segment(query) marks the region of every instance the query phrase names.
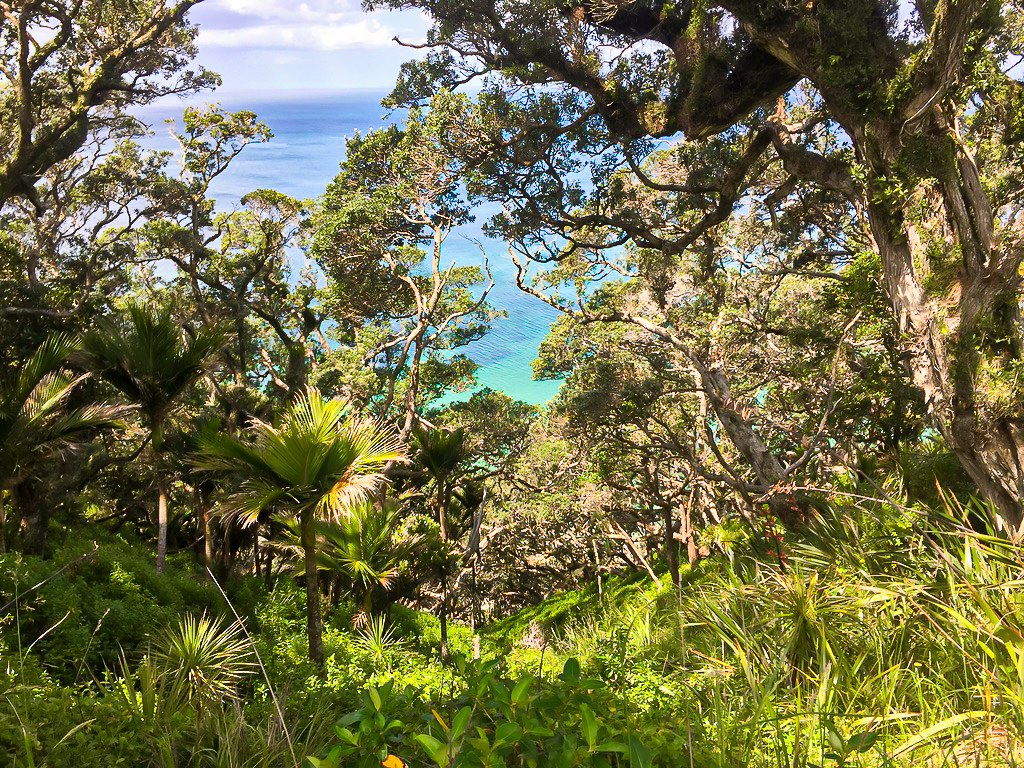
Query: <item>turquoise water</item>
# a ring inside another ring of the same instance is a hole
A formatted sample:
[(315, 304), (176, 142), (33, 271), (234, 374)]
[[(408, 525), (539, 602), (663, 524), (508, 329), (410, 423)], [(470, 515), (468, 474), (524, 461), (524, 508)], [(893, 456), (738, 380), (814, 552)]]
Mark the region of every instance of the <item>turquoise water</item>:
[[(273, 130), (274, 138), (267, 144), (249, 146), (233, 161), (228, 171), (213, 182), (212, 192), (220, 208), (229, 209), (246, 193), (265, 187), (302, 199), (319, 197), (336, 174), (344, 153), (344, 140), (358, 131), (365, 133), (401, 117), (389, 118), (380, 104), (384, 92), (358, 91), (217, 95), (216, 100), (228, 111), (251, 110)], [(502, 242), (484, 238), (479, 226), (487, 217), (487, 210), (477, 212), (477, 222), (452, 232), (444, 246), (446, 258), (456, 260), (460, 265), (483, 264), (478, 242), (482, 244), (496, 282), (489, 301), (509, 315), (494, 322), (492, 332), (462, 350), (481, 366), (477, 383), (530, 403), (544, 404), (558, 392), (559, 381), (533, 381), (531, 363), (557, 312), (541, 302), (516, 289), (515, 269)], [(154, 128), (155, 134), (147, 143), (151, 148), (175, 149), (164, 125), (165, 119), (179, 118), (186, 104), (174, 99), (144, 108), (136, 113)], [(214, 99), (208, 97), (188, 104), (205, 104)]]

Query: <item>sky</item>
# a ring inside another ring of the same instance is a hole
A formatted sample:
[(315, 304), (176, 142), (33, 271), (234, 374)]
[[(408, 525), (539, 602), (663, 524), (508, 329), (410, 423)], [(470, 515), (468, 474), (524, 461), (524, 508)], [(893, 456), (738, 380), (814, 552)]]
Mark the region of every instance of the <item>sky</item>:
[(394, 85), (401, 63), (417, 57), (417, 51), (399, 46), (392, 38), (397, 35), (405, 42), (418, 43), (424, 41), (429, 24), (425, 16), (418, 11), (364, 13), (358, 0), (310, 0), (298, 3), (293, 0), (204, 0), (191, 11), (190, 20), (199, 26), (199, 63), (223, 77), (222, 93), (274, 90), (314, 90), (360, 88), (388, 90)]

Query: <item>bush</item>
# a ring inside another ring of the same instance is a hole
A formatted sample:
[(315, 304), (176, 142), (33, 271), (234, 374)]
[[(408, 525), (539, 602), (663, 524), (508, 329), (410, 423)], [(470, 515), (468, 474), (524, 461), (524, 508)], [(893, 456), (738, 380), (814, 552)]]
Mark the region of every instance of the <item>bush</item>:
[(689, 762), (685, 738), (667, 726), (657, 711), (627, 711), (599, 680), (582, 678), (579, 662), (570, 658), (556, 679), (543, 680), (527, 674), (511, 680), (501, 672), (501, 662), (467, 663), (459, 660), (457, 670), (461, 692), (441, 708), (422, 704), (410, 688), (396, 694), (392, 683), (365, 691), (362, 707), (343, 718), (336, 729), (339, 742), (323, 758), (311, 761), (316, 768), (335, 768), (343, 765), (378, 766), (391, 754), (416, 764), (425, 757), (429, 763), (444, 767), (517, 764), (610, 767), (615, 766), (679, 766)]
[(0, 594), (24, 595), (17, 603), (17, 622), (7, 627), (7, 637), (10, 647), (27, 647), (33, 644), (58, 679), (65, 681), (81, 680), (83, 673), (99, 674), (102, 669), (116, 667), (123, 655), (131, 655), (149, 643), (150, 633), (165, 627), (187, 611), (220, 613), (226, 609), (216, 588), (197, 577), (195, 570), (183, 567), (182, 558), (162, 576), (156, 574), (154, 555), (126, 536), (104, 534), (95, 541), (80, 531), (72, 535), (55, 551), (53, 561), (30, 556), (8, 555), (0, 559)]

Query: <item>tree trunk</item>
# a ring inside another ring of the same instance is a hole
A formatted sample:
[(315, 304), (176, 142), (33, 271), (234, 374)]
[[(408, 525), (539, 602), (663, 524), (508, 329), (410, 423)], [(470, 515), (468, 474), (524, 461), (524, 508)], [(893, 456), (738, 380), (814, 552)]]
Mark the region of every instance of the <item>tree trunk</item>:
[(449, 656), (447, 619), (448, 613), (447, 605), (448, 599), (448, 584), (447, 563), (445, 563), (441, 579), (441, 600), (439, 609), (440, 629), (440, 657), (442, 661), (448, 660)]
[(439, 528), (440, 536), (443, 543), (447, 544), (449, 540), (448, 519), (448, 513), (444, 483), (442, 480), (438, 479), (438, 494), (436, 502), (437, 503)]
[(678, 545), (675, 540), (675, 526), (672, 511), (672, 505), (663, 503), (662, 507), (663, 519), (663, 536), (666, 562), (668, 566), (672, 582), (677, 588), (680, 584), (679, 553)]
[[(998, 242), (993, 215), (976, 163), (956, 133), (956, 119), (936, 112), (929, 124), (931, 142), (938, 148), (953, 146), (945, 167), (936, 171), (933, 188), (896, 203), (874, 188), (888, 183), (901, 150), (892, 127), (854, 132), (856, 146), (875, 173), (868, 205), (871, 233), (882, 264), (884, 282), (904, 344), (905, 359), (915, 385), (922, 391), (931, 420), (1006, 527), (1016, 530), (1024, 520), (1024, 440), (1019, 401), (1001, 409), (989, 373), (1013, 370), (1021, 361), (1021, 326), (1018, 300), (1022, 246), (1017, 242)], [(952, 272), (940, 288), (925, 283), (937, 283), (936, 267)], [(949, 264), (935, 263), (937, 252), (958, 260)], [(931, 206), (925, 218), (913, 208), (923, 202)]]
[(688, 562), (691, 567), (697, 562), (697, 551), (694, 532), (693, 521), (700, 506), (701, 493), (700, 486), (702, 482), (700, 478), (694, 478), (695, 485), (691, 499), (683, 513), (682, 524), (684, 528), (682, 535), (687, 547), (687, 556)]
[(322, 623), (320, 607), (320, 596), (317, 572), (315, 532), (313, 528), (312, 511), (305, 511), (300, 515), (301, 539), (304, 555), (308, 645), (310, 659), (323, 673), (324, 653), (322, 637)]
[(301, 394), (306, 388), (308, 377), (308, 371), (306, 362), (307, 354), (307, 346), (301, 342), (293, 342), (287, 346), (288, 365), (285, 377), (289, 390), (288, 395), (289, 399), (293, 399)]
[(8, 493), (6, 489), (0, 488), (0, 554), (6, 554), (6, 544), (7, 508), (7, 501)]
[(437, 478), (438, 488), (438, 496), (437, 500), (438, 508), (440, 533), (445, 559), (442, 566), (441, 588), (442, 594), (439, 613), (441, 641), (440, 654), (442, 661), (447, 660), (449, 656), (447, 619), (448, 615), (448, 575), (447, 546), (450, 536), (448, 528), (448, 508), (450, 501), (450, 492), (447, 486), (447, 478)]
[(212, 529), (209, 506), (205, 499), (202, 496), (201, 492), (197, 492), (197, 505), (199, 509), (201, 523), (203, 534), (203, 541), (204, 565), (206, 573), (205, 578), (209, 580), (214, 561)]
[(164, 573), (167, 550), (168, 518), (168, 495), (166, 479), (158, 466), (157, 470), (158, 502), (158, 535), (156, 567), (158, 573)]
[(39, 489), (34, 480), (28, 479), (16, 485), (13, 493), (19, 513), (23, 553), (45, 557), (50, 520), (53, 509), (52, 499), (39, 498)]
[(261, 577), (261, 564), (260, 555), (261, 557), (260, 545), (259, 524), (256, 523), (253, 539), (253, 574), (257, 579)]
[(471, 564), (472, 571), (471, 576), (472, 601), (471, 610), (471, 627), (474, 634), (478, 629), (478, 603), (477, 578), (476, 557)]

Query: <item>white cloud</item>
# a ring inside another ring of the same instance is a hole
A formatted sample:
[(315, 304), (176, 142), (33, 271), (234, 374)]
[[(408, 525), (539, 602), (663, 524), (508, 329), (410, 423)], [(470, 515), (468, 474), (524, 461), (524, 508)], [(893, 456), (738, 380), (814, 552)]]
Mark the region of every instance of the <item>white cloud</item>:
[(326, 24), (269, 24), (231, 29), (201, 29), (198, 44), (202, 46), (210, 46), (240, 48), (276, 48), (314, 50), (336, 50), (359, 47), (381, 47), (392, 45), (392, 39), (397, 32), (374, 19), (365, 19), (353, 22)]
[(356, 15), (362, 12), (358, 0), (315, 0), (299, 3), (297, 7), (292, 0), (207, 0), (205, 6), (212, 9), (229, 11), (234, 13), (254, 16), (267, 19), (284, 19), (302, 20), (322, 19), (338, 15)]
[(222, 75), (225, 91), (326, 89), (371, 87), (386, 90), (393, 86), (402, 63), (421, 54), (393, 43), (395, 35), (405, 42), (423, 42), (430, 25), (428, 17), (420, 10), (363, 12), (359, 0), (204, 0), (191, 11), (189, 19), (200, 27), (198, 41), (201, 64)]
[(200, 28), (199, 45), (209, 47), (240, 48), (252, 47), (309, 50), (338, 50), (350, 47), (361, 48), (390, 46), (395, 35), (412, 40), (422, 40), (428, 27), (426, 16), (418, 11), (364, 13), (358, 0), (308, 0), (297, 4), (292, 0), (208, 0), (196, 7), (191, 16)]

